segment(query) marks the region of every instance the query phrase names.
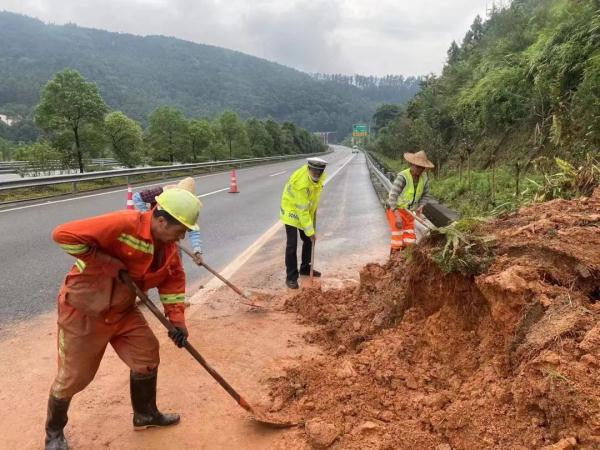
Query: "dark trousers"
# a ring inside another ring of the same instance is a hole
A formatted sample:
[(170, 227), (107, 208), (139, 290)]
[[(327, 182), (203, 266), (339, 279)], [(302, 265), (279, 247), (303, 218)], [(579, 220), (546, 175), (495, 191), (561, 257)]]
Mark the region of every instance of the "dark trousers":
[(312, 244), (310, 237), (307, 237), (303, 230), (297, 228), (286, 224), (285, 226), (287, 239), (285, 256), (286, 274), (288, 281), (297, 280), (299, 276), (298, 268), (297, 255), (298, 233), (299, 233), (302, 240), (302, 253), (300, 270), (307, 273), (310, 269), (310, 267)]

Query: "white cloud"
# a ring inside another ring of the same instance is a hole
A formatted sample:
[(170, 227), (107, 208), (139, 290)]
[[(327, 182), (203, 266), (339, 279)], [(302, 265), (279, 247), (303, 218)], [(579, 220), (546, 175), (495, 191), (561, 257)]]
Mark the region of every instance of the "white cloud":
[(377, 0), (114, 0), (0, 0), (0, 9), (31, 15), (44, 21), (60, 24), (69, 22), (84, 26), (143, 35), (162, 34), (238, 50), (310, 72), (330, 72), (376, 74), (421, 74), (440, 71), (444, 63), (447, 49), (453, 39), (460, 41), (476, 14), (485, 15), (485, 7), (493, 0)]

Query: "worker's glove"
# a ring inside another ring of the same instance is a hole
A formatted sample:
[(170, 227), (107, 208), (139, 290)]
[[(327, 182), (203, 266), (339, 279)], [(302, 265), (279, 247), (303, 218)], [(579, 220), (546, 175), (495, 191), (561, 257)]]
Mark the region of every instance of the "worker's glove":
[(201, 265), (203, 265), (203, 260), (202, 253), (200, 252), (195, 252), (193, 258), (195, 263), (200, 266)]
[(313, 244), (316, 242), (317, 238), (316, 233), (311, 236), (310, 237), (311, 240)]
[(185, 327), (176, 327), (171, 331), (169, 331), (168, 335), (178, 348), (184, 347), (187, 342), (188, 332)]
[(424, 206), (420, 206), (416, 211), (416, 215), (420, 218), (424, 217), (423, 216), (423, 212)]

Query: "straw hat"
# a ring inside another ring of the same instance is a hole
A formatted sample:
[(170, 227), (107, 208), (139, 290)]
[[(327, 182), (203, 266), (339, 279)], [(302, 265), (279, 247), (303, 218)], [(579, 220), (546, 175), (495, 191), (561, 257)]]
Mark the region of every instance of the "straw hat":
[(435, 168), (434, 164), (428, 160), (426, 153), (424, 151), (420, 151), (416, 153), (404, 153), (405, 160), (414, 165), (426, 168)]
[(180, 181), (176, 184), (172, 184), (164, 186), (163, 190), (168, 190), (177, 188), (179, 189), (183, 189), (195, 195), (196, 194), (195, 181), (192, 177), (187, 177)]
[(195, 196), (196, 192), (196, 185), (195, 180), (191, 177), (186, 177), (177, 184), (177, 187), (181, 189), (188, 190), (186, 191), (193, 193)]

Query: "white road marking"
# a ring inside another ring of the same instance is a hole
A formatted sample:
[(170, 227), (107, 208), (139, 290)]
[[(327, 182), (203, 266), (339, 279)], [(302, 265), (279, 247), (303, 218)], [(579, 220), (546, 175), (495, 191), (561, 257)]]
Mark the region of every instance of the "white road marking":
[(200, 198), (208, 196), (221, 192), (225, 191), (230, 189), (230, 187), (226, 187), (224, 188), (207, 193), (199, 195), (196, 197)]
[[(238, 256), (225, 267), (220, 273), (224, 278), (229, 279), (261, 249), (267, 241), (269, 241), (283, 226), (282, 222), (278, 221), (273, 225)], [(189, 300), (191, 305), (196, 305), (200, 304), (200, 297), (204, 297), (207, 293), (218, 288), (224, 284), (219, 279), (215, 277), (205, 285), (201, 291), (193, 295)], [(325, 185), (329, 182), (355, 157), (353, 153), (335, 172), (328, 177), (324, 184)], [(188, 315), (190, 318), (194, 311), (192, 309)]]
[(287, 170), (283, 170), (285, 171), (281, 171), (270, 175), (268, 176), (272, 177), (283, 174), (287, 172)]

